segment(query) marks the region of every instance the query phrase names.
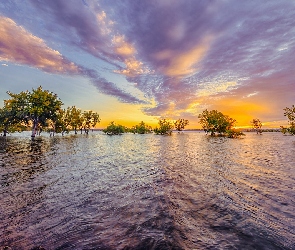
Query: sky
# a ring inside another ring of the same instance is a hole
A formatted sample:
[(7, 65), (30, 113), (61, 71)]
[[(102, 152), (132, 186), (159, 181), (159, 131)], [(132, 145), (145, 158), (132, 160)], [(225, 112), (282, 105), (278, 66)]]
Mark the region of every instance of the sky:
[(82, 110), (92, 110), (99, 113), (102, 122), (97, 127), (104, 127), (112, 121), (129, 127), (143, 121), (154, 127), (160, 118), (175, 119), (184, 118), (190, 121), (189, 128), (199, 128), (198, 115), (205, 109), (211, 110), (215, 109), (237, 120), (237, 127), (250, 126), (251, 119), (258, 118), (263, 123), (263, 127), (277, 127), (288, 124), (283, 109), (292, 106), (295, 102), (295, 0), (246, 0), (109, 0), (6, 0), (0, 2), (0, 100), (8, 99), (7, 91), (17, 93), (40, 86), (57, 94), (64, 104), (64, 108), (74, 105)]

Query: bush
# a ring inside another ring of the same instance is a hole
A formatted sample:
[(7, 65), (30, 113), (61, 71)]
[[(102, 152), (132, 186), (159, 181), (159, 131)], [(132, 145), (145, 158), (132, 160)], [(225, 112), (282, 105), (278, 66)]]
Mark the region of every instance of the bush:
[(159, 129), (157, 126), (154, 130), (154, 131), (156, 134), (165, 135), (171, 135), (172, 131), (172, 130), (174, 126), (171, 121), (169, 121), (165, 119), (161, 119), (161, 121), (160, 119), (158, 123), (159, 125)]
[(103, 132), (109, 135), (119, 135), (123, 133), (125, 133), (125, 127), (121, 125), (117, 125), (112, 121), (107, 127), (107, 128), (103, 130)]
[(233, 130), (234, 129), (230, 130), (227, 130), (226, 132), (226, 136), (229, 138), (238, 138), (242, 136), (244, 136), (246, 135), (242, 132), (237, 130)]
[(146, 124), (145, 124), (142, 120), (139, 124), (131, 128), (130, 131), (131, 132), (135, 134), (135, 133), (142, 134), (150, 133), (152, 132), (152, 128)]

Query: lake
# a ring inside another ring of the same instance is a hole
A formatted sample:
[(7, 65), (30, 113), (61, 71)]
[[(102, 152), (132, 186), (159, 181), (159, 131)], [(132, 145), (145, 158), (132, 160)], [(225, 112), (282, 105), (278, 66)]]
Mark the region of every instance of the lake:
[(243, 139), (211, 138), (200, 132), (174, 133), (170, 136), (126, 134), (119, 136), (108, 136), (100, 132), (93, 132), (88, 135), (71, 135), (50, 137), (46, 135), (41, 136), (32, 141), (28, 133), (17, 134), (0, 139), (0, 247), (8, 246), (12, 249), (32, 249), (41, 246), (45, 249), (247, 249), (295, 249), (295, 137), (276, 133), (264, 133), (260, 135), (248, 132)]

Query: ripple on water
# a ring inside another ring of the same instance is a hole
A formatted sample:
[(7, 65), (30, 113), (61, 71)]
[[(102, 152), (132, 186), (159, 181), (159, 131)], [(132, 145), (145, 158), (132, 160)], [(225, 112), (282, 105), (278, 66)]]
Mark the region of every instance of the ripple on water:
[(286, 137), (279, 133), (265, 133), (261, 136), (249, 133), (242, 140), (232, 140), (224, 138), (210, 138), (201, 133), (189, 132), (170, 136), (140, 135), (105, 136), (98, 131), (88, 135), (71, 135), (52, 138), (44, 136), (32, 141), (26, 137), (10, 137), (1, 142), (0, 160), (1, 176), (0, 236), (0, 246), (8, 245), (15, 249), (29, 249), (40, 245), (47, 249), (295, 249), (295, 193), (294, 188), (295, 174), (293, 170), (295, 160), (294, 147), (294, 137)]

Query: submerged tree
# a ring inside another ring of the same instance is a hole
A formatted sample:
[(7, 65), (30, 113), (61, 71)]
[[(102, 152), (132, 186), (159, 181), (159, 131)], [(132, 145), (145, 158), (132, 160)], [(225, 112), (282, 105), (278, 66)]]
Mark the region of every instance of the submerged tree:
[(109, 135), (119, 135), (123, 133), (125, 133), (125, 128), (124, 126), (115, 124), (115, 122), (113, 121), (107, 126), (108, 127), (104, 129), (103, 132)]
[(83, 128), (85, 133), (88, 134), (90, 129), (95, 127), (95, 126), (100, 120), (99, 115), (91, 110), (89, 111), (84, 111), (82, 114), (82, 128)]
[(73, 106), (71, 107), (70, 108), (70, 125), (73, 130), (74, 130), (75, 134), (77, 134), (77, 130), (83, 129), (82, 128), (83, 122), (82, 111), (74, 106)]
[(2, 108), (0, 108), (0, 131), (4, 132), (3, 133), (3, 136), (5, 136), (10, 132), (16, 132), (16, 131), (20, 132), (26, 129), (27, 126), (17, 114), (17, 110), (14, 109), (6, 103), (4, 107)]
[(137, 125), (133, 126), (130, 130), (130, 132), (134, 133), (143, 134), (150, 133), (152, 132), (152, 128), (148, 125), (142, 121)]
[(47, 90), (43, 90), (41, 86), (36, 89), (32, 89), (32, 91), (23, 91), (17, 94), (9, 92), (6, 93), (10, 96), (10, 99), (4, 101), (4, 107), (0, 109), (0, 131), (2, 131), (5, 136), (8, 132), (21, 131), (25, 130), (28, 126), (32, 126), (32, 138), (34, 138), (37, 133), (45, 129), (54, 135), (54, 133), (63, 133), (68, 132), (72, 129), (74, 130), (76, 135), (78, 129), (82, 132), (82, 128), (87, 134), (90, 128), (94, 128), (96, 124), (100, 121), (99, 115), (95, 112), (91, 111), (82, 111), (74, 106), (64, 109), (60, 108), (63, 104), (61, 100), (57, 96), (57, 95)]
[(290, 127), (286, 128), (282, 127), (281, 126), (283, 134), (288, 133), (292, 135), (295, 135), (295, 106), (293, 105), (292, 104), (291, 108), (286, 107), (286, 108), (282, 110), (286, 111), (284, 112), (284, 116), (285, 116), (289, 119), (288, 124), (289, 122)]
[(164, 119), (160, 119), (162, 120), (159, 120), (158, 125), (159, 123), (159, 127), (156, 127), (154, 130), (154, 131), (156, 134), (167, 135), (171, 135), (173, 127), (174, 127), (172, 122), (168, 120)]
[(43, 90), (41, 86), (36, 89), (32, 89), (32, 92), (22, 92), (18, 94), (10, 93), (12, 92), (7, 92), (11, 99), (5, 101), (6, 104), (12, 107), (18, 118), (28, 123), (31, 123), (32, 127), (32, 137), (35, 137), (38, 129), (42, 129), (46, 124), (47, 119), (51, 119), (54, 120), (56, 116), (56, 112), (61, 109), (62, 104), (61, 100), (57, 96), (57, 95), (47, 90)]
[(70, 124), (71, 122), (71, 108), (69, 107), (66, 109), (61, 109), (56, 112), (56, 116), (48, 122), (50, 127), (52, 128), (52, 132), (50, 128), (50, 132), (53, 136), (54, 134), (55, 133), (62, 133), (60, 134), (64, 135), (64, 133), (69, 133), (69, 132), (71, 128)]
[(213, 136), (217, 133), (221, 134), (219, 135), (225, 134), (233, 128), (236, 122), (236, 120), (216, 110), (208, 111), (207, 109), (202, 112), (202, 114), (199, 114), (198, 118), (200, 119), (200, 123), (202, 127), (206, 133), (211, 133), (212, 137)]
[(244, 136), (246, 135), (242, 132), (238, 130), (234, 129), (229, 129), (231, 130), (227, 130), (226, 135), (228, 138), (238, 138), (242, 136)]
[(189, 121), (184, 119), (178, 119), (178, 120), (174, 122), (175, 129), (178, 131), (182, 131), (188, 124), (189, 126)]
[(253, 119), (251, 122), (251, 124), (253, 128), (256, 132), (258, 134), (262, 134), (262, 128), (261, 130), (262, 125), (261, 121), (258, 119)]

